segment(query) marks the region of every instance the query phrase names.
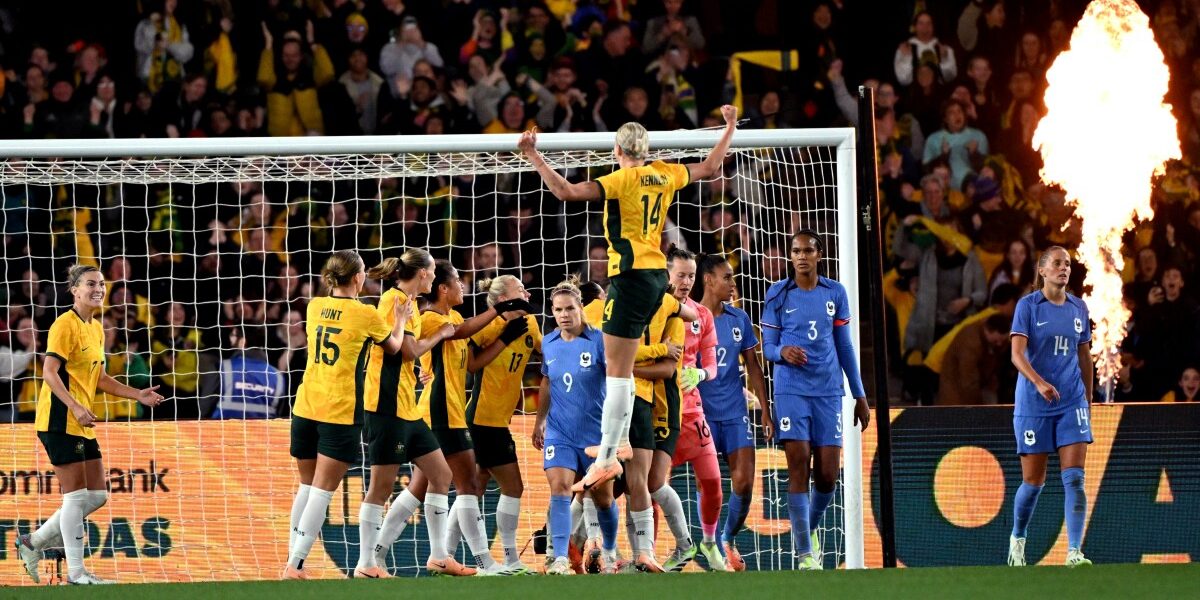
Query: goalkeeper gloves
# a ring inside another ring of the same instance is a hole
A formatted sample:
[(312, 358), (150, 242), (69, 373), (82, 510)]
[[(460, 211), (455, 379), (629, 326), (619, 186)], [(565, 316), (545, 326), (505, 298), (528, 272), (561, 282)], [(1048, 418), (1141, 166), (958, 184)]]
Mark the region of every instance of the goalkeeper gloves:
[(523, 317), (508, 321), (499, 337), (506, 346), (527, 334), (529, 330), (528, 320)]
[(689, 366), (684, 368), (681, 379), (681, 391), (688, 392), (697, 387), (699, 383), (706, 380), (707, 374), (705, 370), (698, 368)]
[(518, 311), (523, 311), (528, 314), (532, 314), (536, 311), (530, 302), (523, 298), (519, 298), (496, 303), (493, 307), (499, 316), (507, 312)]

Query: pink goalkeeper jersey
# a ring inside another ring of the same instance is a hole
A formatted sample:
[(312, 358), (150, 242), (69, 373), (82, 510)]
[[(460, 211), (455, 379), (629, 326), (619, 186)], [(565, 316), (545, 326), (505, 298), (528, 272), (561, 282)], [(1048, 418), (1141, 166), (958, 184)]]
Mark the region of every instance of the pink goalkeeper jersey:
[[(699, 312), (699, 319), (687, 324), (685, 342), (681, 365), (703, 368), (706, 373), (706, 380), (714, 380), (717, 375), (716, 352), (718, 341), (712, 313), (704, 306), (689, 298), (684, 303)], [(703, 417), (703, 407), (699, 390), (695, 388), (683, 394), (683, 415), (693, 417), (697, 416)]]

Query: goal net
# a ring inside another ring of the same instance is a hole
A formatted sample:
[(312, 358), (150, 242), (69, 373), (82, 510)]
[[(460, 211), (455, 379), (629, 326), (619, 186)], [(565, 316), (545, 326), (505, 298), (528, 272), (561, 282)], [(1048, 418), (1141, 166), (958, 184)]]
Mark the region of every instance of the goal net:
[[(72, 303), (65, 289), (66, 268), (75, 262), (100, 266), (108, 283), (104, 311), (106, 371), (133, 386), (160, 385), (169, 402), (152, 411), (122, 399), (99, 395), (96, 430), (109, 480), (110, 502), (87, 519), (87, 565), (98, 574), (124, 582), (275, 579), (285, 561), (295, 470), (288, 453), (289, 404), (308, 360), (303, 322), (307, 301), (320, 291), (315, 274), (331, 251), (355, 248), (369, 265), (414, 245), (453, 262), (468, 283), (502, 272), (522, 277), (536, 307), (545, 305), (547, 291), (570, 273), (592, 281), (605, 273), (600, 205), (558, 202), (515, 150), (515, 135), (205, 140), (52, 140), (0, 145), (0, 193), (6, 287), (0, 329), (0, 353), (11, 352), (11, 370), (0, 373), (0, 557), (16, 562), (10, 537), (29, 532), (58, 509), (61, 493), (32, 423), (48, 327)], [(735, 267), (741, 305), (757, 324), (766, 289), (787, 275), (787, 233), (804, 226), (822, 233), (827, 249), (822, 273), (845, 283), (853, 306), (858, 306), (853, 133), (850, 129), (739, 131), (722, 174), (683, 189), (670, 209), (665, 238), (696, 252), (724, 253)], [(750, 569), (790, 569), (796, 565), (787, 519), (787, 472), (781, 448), (765, 443), (758, 426), (754, 502), (737, 543)], [(863, 506), (861, 441), (854, 427), (845, 427), (845, 461), (836, 499), (820, 527), (827, 566), (863, 567)], [(527, 565), (540, 566), (536, 531), (543, 528), (549, 497), (539, 453), (530, 445), (539, 365), (535, 360), (527, 372), (525, 398), (511, 424), (526, 485), (518, 541)], [(357, 519), (369, 465), (353, 467), (335, 497), (321, 536), (305, 567), (323, 577), (345, 576), (357, 559)], [(614, 169), (611, 134), (549, 134), (538, 140), (550, 163), (573, 180), (591, 179)], [(272, 419), (214, 418), (232, 407), (221, 395), (236, 383), (228, 375), (230, 360), (262, 360), (280, 374), (264, 385), (279, 397)], [(652, 158), (688, 162), (704, 157), (718, 136), (716, 131), (651, 133)], [(429, 551), (420, 512), (395, 544), (389, 562), (398, 574), (418, 575)], [(695, 480), (685, 466), (671, 475), (699, 539), (699, 515)], [(499, 492), (493, 485), (483, 499), (487, 530), (498, 546), (494, 514)], [(467, 317), (484, 307), (482, 294), (472, 291), (460, 311)], [(0, 571), (0, 585), (28, 582), (15, 566)], [(657, 538), (660, 558), (672, 547), (665, 525)], [(369, 303), (380, 293), (377, 281), (363, 291)], [(842, 422), (854, 423), (847, 400)], [(553, 328), (553, 319), (542, 316), (543, 330)], [(395, 490), (407, 482), (406, 467)]]

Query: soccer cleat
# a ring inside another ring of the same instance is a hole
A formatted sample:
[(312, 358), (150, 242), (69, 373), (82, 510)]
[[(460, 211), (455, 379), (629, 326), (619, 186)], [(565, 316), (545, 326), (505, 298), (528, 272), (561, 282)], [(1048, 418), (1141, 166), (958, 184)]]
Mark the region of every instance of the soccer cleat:
[[(532, 575), (536, 573), (532, 570), (530, 570), (523, 562), (516, 562), (503, 565), (507, 575), (516, 576)], [(546, 565), (549, 566), (549, 560)]]
[(633, 563), (634, 568), (639, 572), (646, 573), (664, 573), (664, 568), (655, 559), (650, 553), (641, 553)]
[(590, 539), (585, 543), (584, 550), (584, 566), (585, 572), (592, 574), (600, 573), (603, 569), (604, 562), (602, 559), (602, 552), (600, 540)]
[(633, 561), (623, 559), (619, 559), (614, 563), (612, 572), (616, 574), (628, 574), (637, 573), (638, 571)]
[(807, 553), (801, 558), (796, 570), (807, 571), (817, 571), (822, 570), (822, 566), (811, 553)]
[(373, 566), (365, 568), (356, 568), (353, 573), (354, 578), (363, 578), (380, 579), (389, 578), (393, 577), (383, 568), (378, 566)]
[(546, 575), (571, 575), (575, 573), (569, 561), (566, 557), (557, 557), (546, 570)]
[(1068, 549), (1067, 557), (1065, 563), (1066, 566), (1072, 568), (1082, 566), (1090, 566), (1093, 564), (1091, 560), (1086, 558), (1079, 549)]
[(581, 550), (573, 541), (568, 541), (568, 557), (571, 568), (577, 574), (584, 574), (584, 556)]
[(476, 569), (464, 566), (451, 557), (446, 557), (440, 561), (430, 558), (426, 564), (426, 568), (432, 575), (459, 576), (472, 576), (476, 574)]
[(816, 567), (815, 570), (823, 570), (823, 554), (821, 550), (820, 540), (817, 531), (813, 531), (810, 536), (811, 548), (811, 555), (815, 562)]
[(1018, 538), (1014, 536), (1010, 536), (1010, 544), (1007, 562), (1008, 566), (1026, 566), (1025, 553), (1026, 538)]
[(729, 570), (724, 558), (716, 542), (701, 542), (699, 545), (699, 552), (703, 555), (707, 562), (709, 571), (724, 572)]
[(68, 577), (67, 584), (74, 585), (109, 585), (114, 584), (117, 582), (103, 579), (85, 570), (80, 576), (73, 579)]
[(32, 543), (29, 534), (22, 534), (16, 539), (15, 546), (20, 558), (23, 562), (25, 571), (35, 583), (40, 583), (40, 575), (38, 569), (40, 561), (42, 557), (42, 553), (32, 547)]
[(735, 545), (727, 541), (723, 543), (725, 552), (726, 562), (729, 568), (737, 572), (745, 571), (745, 563)]
[(667, 559), (663, 564), (664, 571), (679, 573), (690, 563), (695, 559), (698, 551), (697, 545), (693, 544), (689, 548), (682, 550), (678, 548), (674, 549)]
[(295, 568), (289, 565), (290, 566), (286, 566), (281, 576), (281, 580), (308, 580), (309, 578), (306, 572), (302, 569)]
[[(627, 444), (621, 444), (616, 449), (615, 458), (619, 461), (627, 461), (631, 459), (633, 455), (633, 451), (631, 446)], [(600, 446), (590, 446), (585, 448), (585, 454), (592, 458), (598, 458)]]
[(515, 574), (514, 572), (510, 571), (508, 567), (499, 563), (494, 563), (489, 567), (481, 567), (476, 569), (475, 577), (502, 576), (510, 576)]
[(591, 466), (583, 478), (572, 486), (572, 492), (585, 492), (597, 485), (601, 484), (618, 477), (624, 472), (618, 460), (614, 460), (603, 466), (598, 460)]

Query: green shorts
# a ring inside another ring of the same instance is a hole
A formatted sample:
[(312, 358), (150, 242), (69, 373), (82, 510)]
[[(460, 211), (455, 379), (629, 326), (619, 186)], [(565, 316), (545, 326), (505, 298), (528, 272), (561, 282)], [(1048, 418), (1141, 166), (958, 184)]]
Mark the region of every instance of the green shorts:
[(468, 430), (464, 428), (454, 428), (434, 427), (432, 432), (445, 456), (450, 456), (464, 451), (473, 450), (472, 438)]
[(630, 423), (629, 440), (631, 447), (635, 449), (652, 450), (656, 449), (656, 438), (654, 425), (653, 406), (651, 402), (647, 402), (640, 398), (635, 398)]
[(471, 425), (469, 429), (475, 449), (475, 459), (478, 466), (487, 469), (508, 464), (516, 463), (518, 459), (515, 448), (515, 443), (508, 428), (477, 425)]
[(614, 276), (610, 279), (605, 304), (602, 331), (607, 334), (628, 339), (639, 339), (660, 306), (668, 285), (668, 277), (666, 269), (633, 269)]
[(61, 432), (37, 432), (38, 437), (45, 449), (52, 465), (58, 466), (91, 460), (101, 459), (102, 455), (96, 439), (82, 437)]
[(358, 463), (360, 458), (361, 444), (361, 426), (350, 424), (337, 424), (321, 422), (293, 415), (290, 432), (290, 456), (301, 460), (317, 458), (318, 453), (345, 463)]
[(388, 415), (366, 412), (367, 457), (371, 465), (383, 465), (404, 464), (439, 449), (438, 443), (428, 425), (421, 419), (411, 421)]

